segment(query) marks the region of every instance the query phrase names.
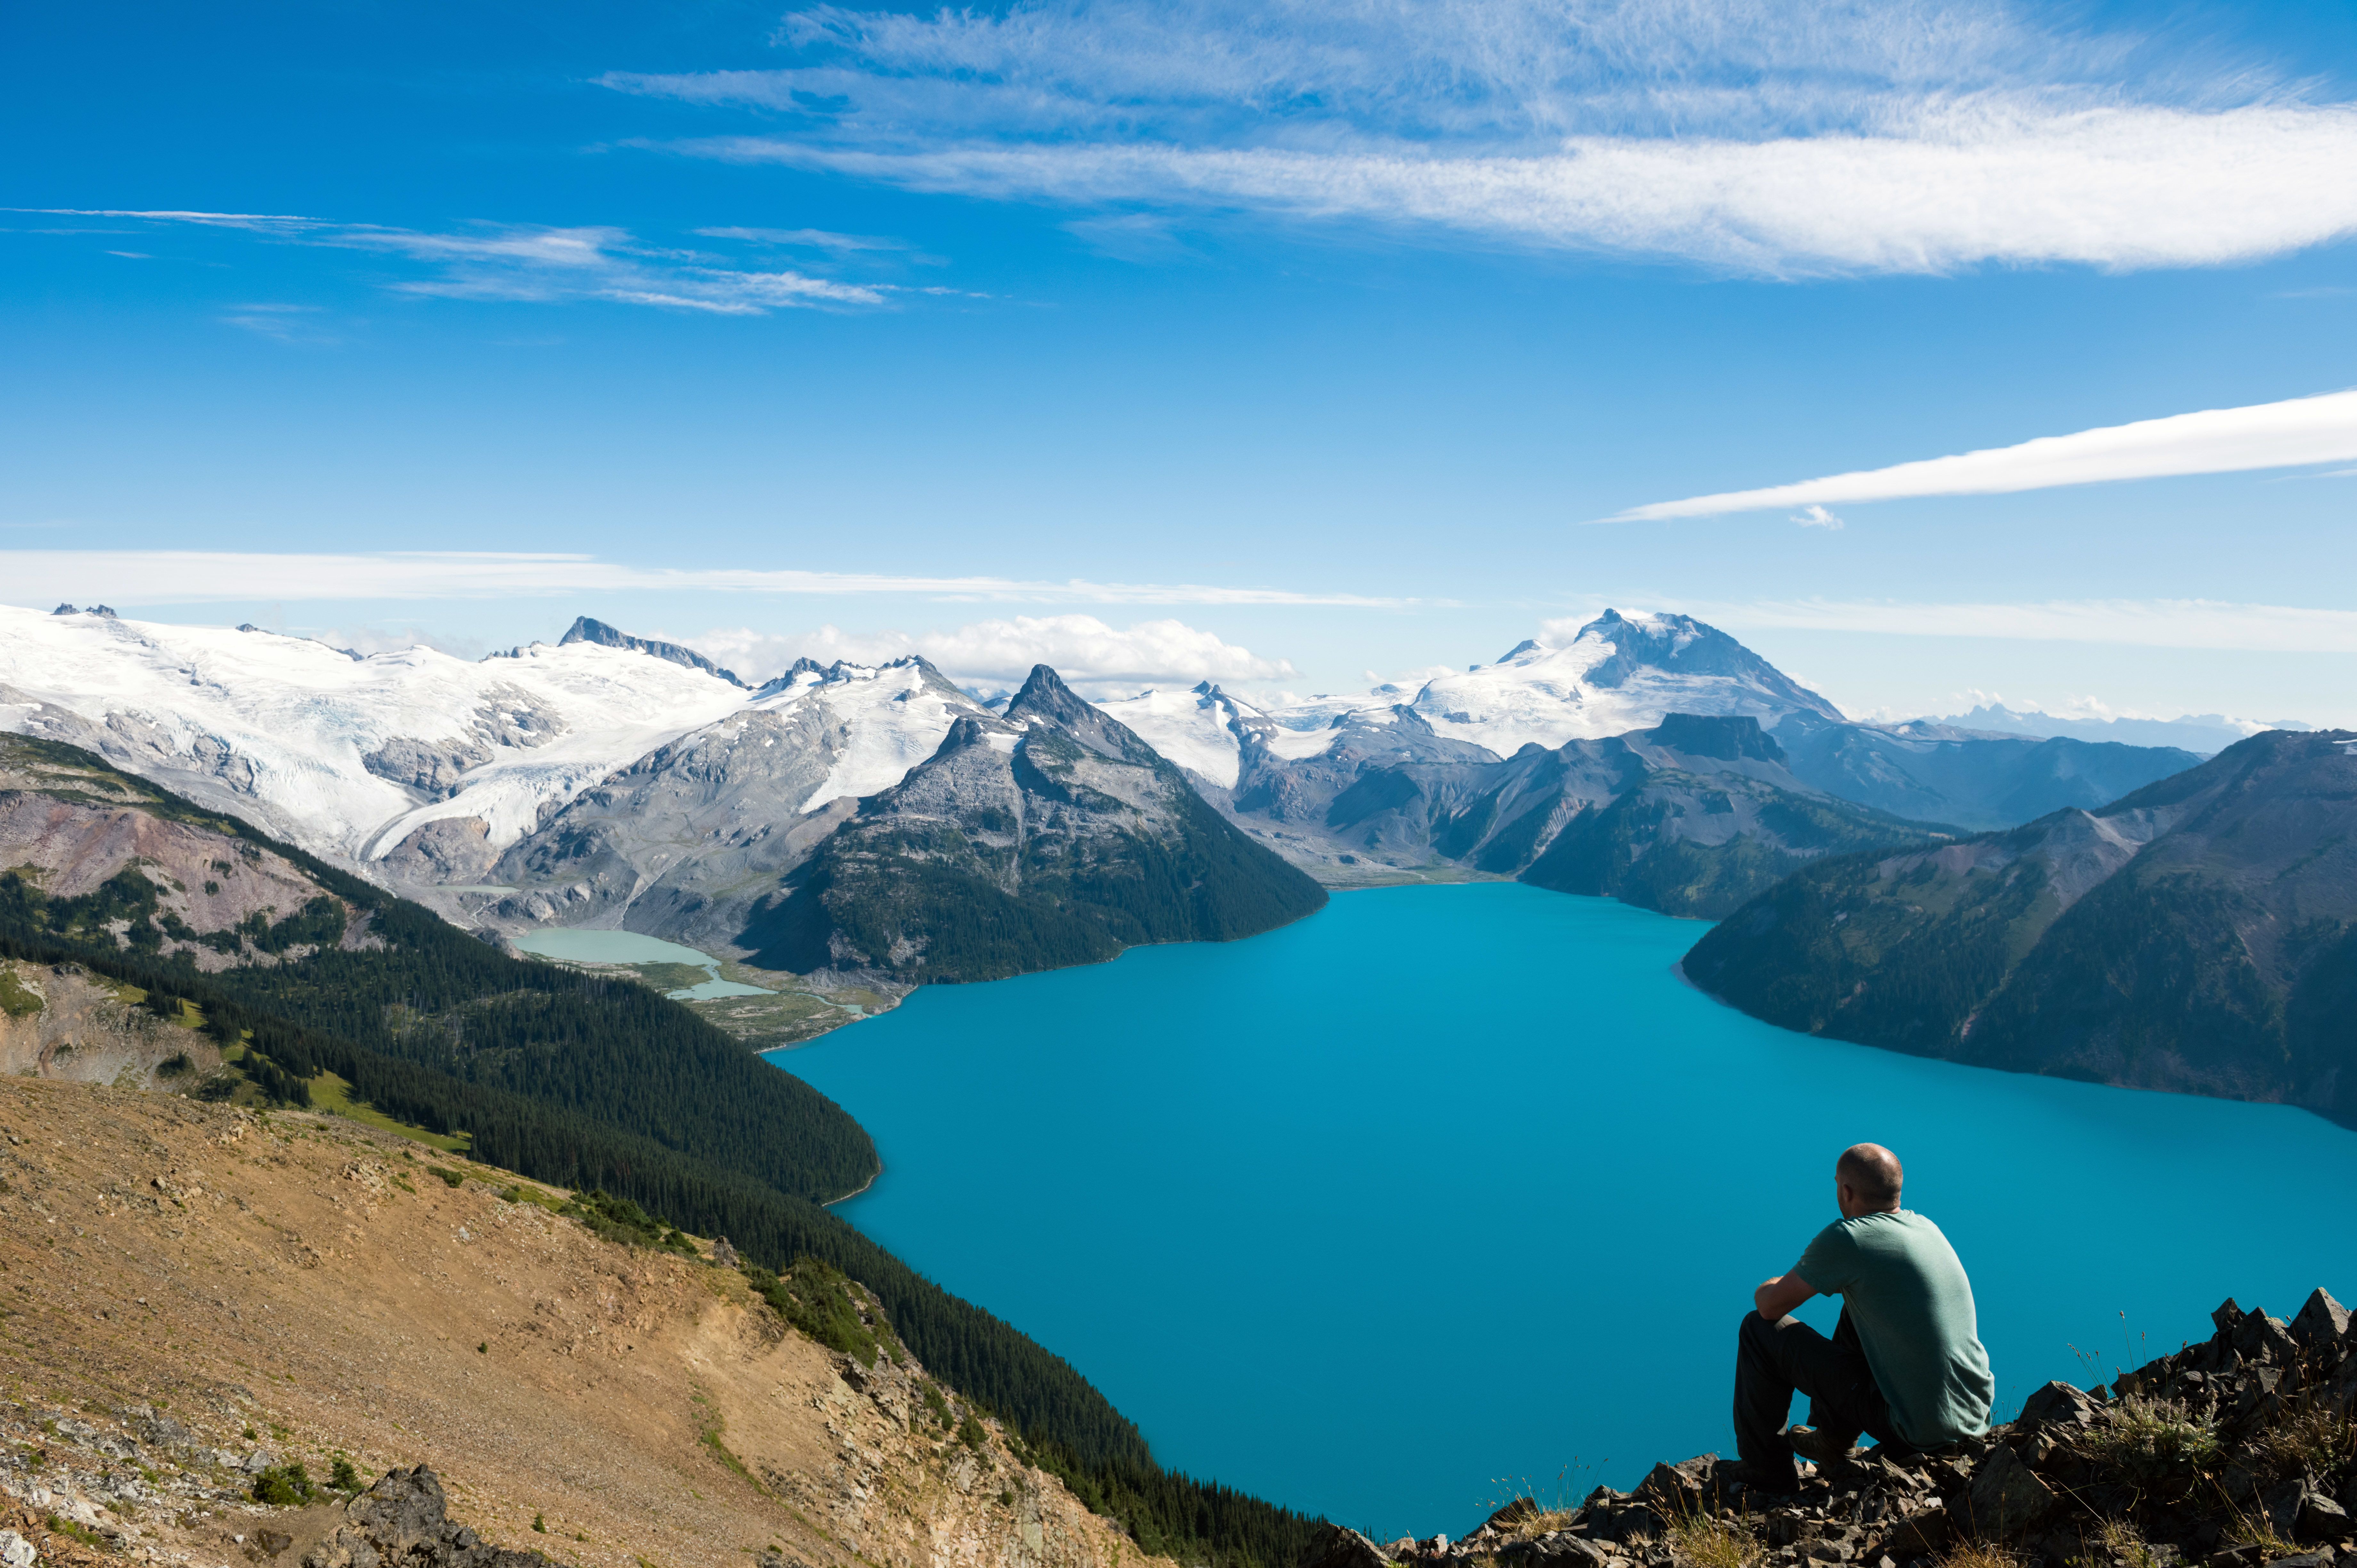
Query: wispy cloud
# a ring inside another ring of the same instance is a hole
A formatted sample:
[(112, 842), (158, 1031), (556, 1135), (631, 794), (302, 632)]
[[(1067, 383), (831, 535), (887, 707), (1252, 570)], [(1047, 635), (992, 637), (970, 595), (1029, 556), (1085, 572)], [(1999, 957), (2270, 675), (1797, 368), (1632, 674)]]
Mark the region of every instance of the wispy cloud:
[(918, 188), (1084, 207), (1141, 204), (1197, 214), (1238, 209), (1316, 220), (1354, 220), (1511, 242), (1672, 257), (1767, 275), (1946, 271), (1986, 263), (2154, 266), (2213, 264), (2278, 253), (2357, 231), (2357, 107), (2309, 100), (2242, 64), (2195, 80), (2136, 36), (2040, 29), (2016, 9), (1983, 3), (1726, 0), (1494, 0), (1436, 6), (1230, 0), (1020, 0), (1004, 11), (872, 12), (823, 5), (790, 15), (777, 37), (796, 62), (775, 70), (608, 74), (610, 88), (765, 114), (764, 133), (680, 143), (694, 156), (823, 168)]
[(1846, 527), (1845, 520), (1821, 504), (1813, 504), (1793, 514), (1790, 520), (1802, 526), (1817, 528), (1832, 531), (1840, 531)]
[(1297, 672), (1288, 661), (1266, 659), (1178, 619), (1156, 619), (1118, 628), (1087, 614), (987, 619), (944, 630), (911, 635), (899, 632), (847, 633), (830, 624), (807, 634), (783, 635), (742, 628), (716, 630), (683, 640), (749, 678), (767, 678), (805, 655), (825, 663), (836, 659), (870, 663), (919, 653), (962, 684), (985, 691), (1017, 687), (1034, 664), (1048, 663), (1087, 695), (1133, 694), (1142, 686), (1191, 685), (1205, 680), (1230, 682), (1288, 678)]
[(221, 317), (223, 322), (282, 342), (299, 342), (328, 345), (338, 341), (333, 334), (322, 328), (316, 319), (320, 311), (319, 306), (300, 304), (258, 303), (236, 306)]
[(1030, 580), (989, 576), (926, 576), (742, 568), (658, 568), (608, 562), (577, 553), (433, 553), (317, 554), (209, 552), (0, 550), (0, 590), (13, 602), (31, 606), (102, 597), (114, 605), (541, 596), (606, 591), (693, 591), (799, 596), (909, 595), (954, 600), (1059, 603), (1399, 607), (1415, 604), (1415, 599), (1260, 587)]
[(2003, 493), (2109, 481), (2287, 467), (2357, 459), (2357, 390), (2263, 404), (2199, 412), (2036, 439), (2016, 445), (1749, 490), (1719, 493), (1640, 506), (1617, 514), (1606, 521), (1664, 520), (1776, 509), (1940, 496)]
[(172, 210), (90, 210), (76, 215), (139, 219), (159, 225), (188, 225), (242, 231), (267, 241), (398, 256), (430, 268), (430, 274), (391, 283), (397, 293), (465, 299), (544, 302), (593, 300), (720, 315), (759, 316), (779, 308), (850, 308), (885, 306), (891, 285), (845, 282), (793, 269), (737, 264), (721, 257), (646, 244), (622, 228), (480, 224), (446, 233), (307, 218)]
[(2357, 653), (2357, 611), (2197, 599), (2092, 599), (2009, 603), (1939, 603), (1805, 599), (1733, 602), (1680, 601), (1672, 607), (1738, 633), (1781, 629), (2089, 643), (2183, 649), (2328, 654)]

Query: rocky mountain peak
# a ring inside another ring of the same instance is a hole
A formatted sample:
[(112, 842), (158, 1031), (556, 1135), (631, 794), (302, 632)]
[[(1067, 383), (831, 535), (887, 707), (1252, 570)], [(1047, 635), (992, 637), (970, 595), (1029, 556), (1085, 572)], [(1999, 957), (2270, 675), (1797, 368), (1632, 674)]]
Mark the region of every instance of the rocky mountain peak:
[(1159, 761), (1158, 754), (1132, 730), (1074, 693), (1052, 668), (1041, 663), (1033, 668), (1026, 682), (1005, 712), (1008, 722), (1020, 725), (1042, 724), (1064, 734), (1103, 757), (1138, 766), (1151, 766)]
[(748, 684), (738, 677), (692, 649), (673, 642), (634, 637), (593, 618), (579, 615), (560, 641), (559, 647), (583, 642), (641, 652), (670, 662), (702, 671), (742, 688)]
[(1711, 676), (1734, 679), (1787, 707), (1813, 712), (1838, 722), (1845, 715), (1827, 699), (1798, 683), (1731, 636), (1690, 616), (1670, 613), (1630, 617), (1609, 608), (1581, 628), (1575, 644), (1593, 640), (1609, 645), (1612, 652), (1585, 672), (1587, 684), (1609, 690), (1647, 671), (1684, 676)]

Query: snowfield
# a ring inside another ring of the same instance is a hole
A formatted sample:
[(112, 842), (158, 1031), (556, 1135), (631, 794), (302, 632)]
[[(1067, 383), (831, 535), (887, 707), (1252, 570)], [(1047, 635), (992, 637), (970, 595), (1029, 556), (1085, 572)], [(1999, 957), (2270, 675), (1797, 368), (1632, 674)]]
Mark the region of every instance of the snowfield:
[(838, 755), (827, 778), (799, 808), (806, 814), (838, 798), (868, 796), (899, 782), (909, 769), (933, 754), (958, 716), (988, 716), (981, 704), (927, 674), (930, 667), (912, 656), (873, 667), (838, 663), (824, 671), (801, 671), (781, 689), (756, 698), (751, 707), (776, 713), (807, 703), (820, 707), (836, 727)]
[[(580, 643), (472, 662), (423, 648), (357, 660), (318, 642), (264, 632), (158, 624), (0, 607), (0, 728), (71, 741), (180, 793), (247, 817), (278, 836), (350, 865), (382, 856), (418, 824), (443, 816), (482, 816), (497, 843), (513, 843), (546, 811), (660, 745), (741, 707), (747, 693), (710, 675), (635, 652)], [(440, 759), (448, 782), (409, 787), (382, 774), (388, 746), (408, 741), (419, 755)]]

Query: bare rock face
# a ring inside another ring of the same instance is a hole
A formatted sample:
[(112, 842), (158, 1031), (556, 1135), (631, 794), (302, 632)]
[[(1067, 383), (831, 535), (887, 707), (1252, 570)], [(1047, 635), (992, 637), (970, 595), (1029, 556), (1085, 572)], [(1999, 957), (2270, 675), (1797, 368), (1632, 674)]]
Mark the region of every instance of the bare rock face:
[(438, 884), (479, 882), (490, 874), (500, 853), (489, 843), (489, 823), (479, 816), (437, 818), (421, 825), (387, 854), (382, 863), (388, 874), (404, 880)]
[(346, 1507), (346, 1521), (303, 1556), (301, 1568), (379, 1568), (387, 1563), (407, 1568), (547, 1568), (550, 1560), (539, 1552), (507, 1550), (486, 1543), (471, 1530), (447, 1519), (445, 1492), (433, 1472), (423, 1464), (410, 1470), (392, 1469)]
[(144, 1088), (186, 1088), (220, 1065), (220, 1049), (211, 1038), (124, 1001), (115, 986), (74, 965), (44, 965), (0, 958), (0, 1074)]

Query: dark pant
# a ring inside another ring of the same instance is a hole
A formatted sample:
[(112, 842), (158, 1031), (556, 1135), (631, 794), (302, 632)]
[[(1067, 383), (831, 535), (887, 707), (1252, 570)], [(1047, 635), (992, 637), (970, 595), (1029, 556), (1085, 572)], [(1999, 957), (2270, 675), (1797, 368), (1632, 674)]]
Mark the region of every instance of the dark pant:
[(1779, 1475), (1792, 1466), (1792, 1451), (1784, 1433), (1792, 1397), (1796, 1390), (1811, 1398), (1810, 1425), (1852, 1444), (1863, 1433), (1884, 1444), (1897, 1443), (1884, 1397), (1876, 1383), (1846, 1308), (1831, 1340), (1789, 1315), (1771, 1324), (1754, 1312), (1745, 1314), (1740, 1331), (1733, 1410), (1739, 1458)]

